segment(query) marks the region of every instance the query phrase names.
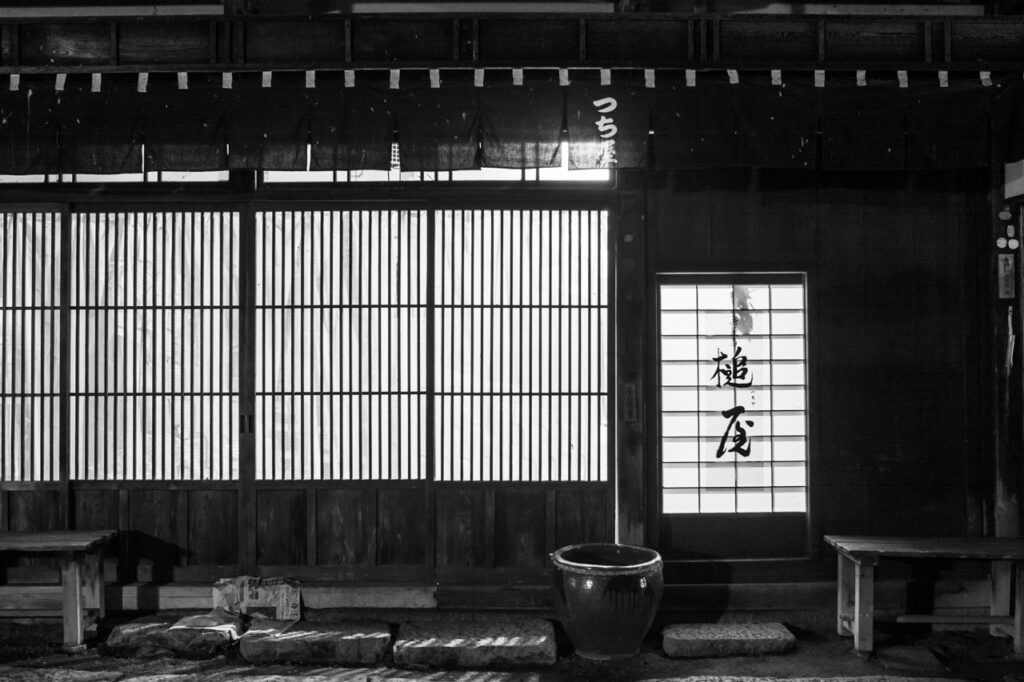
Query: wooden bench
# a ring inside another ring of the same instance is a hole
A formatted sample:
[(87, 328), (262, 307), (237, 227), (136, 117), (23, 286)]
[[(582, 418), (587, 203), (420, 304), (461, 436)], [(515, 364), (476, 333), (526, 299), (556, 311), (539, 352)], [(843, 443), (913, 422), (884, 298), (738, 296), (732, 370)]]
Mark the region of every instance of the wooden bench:
[[(983, 560), (991, 562), (992, 596), (989, 616), (904, 615), (897, 618), (897, 622), (933, 623), (992, 624), (1010, 626), (1015, 654), (1018, 658), (1024, 656), (1024, 574), (1021, 568), (1024, 557), (1024, 540), (1005, 538), (959, 537), (934, 537), (837, 536), (827, 535), (824, 539), (838, 551), (837, 606), (837, 629), (840, 635), (853, 635), (855, 651), (869, 652), (873, 651), (874, 587), (875, 568), (880, 558), (945, 559)], [(1016, 586), (1011, 613), (1011, 579)]]
[(65, 650), (78, 651), (84, 649), (85, 630), (92, 624), (105, 616), (103, 565), (104, 546), (117, 532), (116, 531), (100, 531), (0, 532), (0, 551), (56, 554), (59, 561), (62, 586), (62, 602), (64, 645)]

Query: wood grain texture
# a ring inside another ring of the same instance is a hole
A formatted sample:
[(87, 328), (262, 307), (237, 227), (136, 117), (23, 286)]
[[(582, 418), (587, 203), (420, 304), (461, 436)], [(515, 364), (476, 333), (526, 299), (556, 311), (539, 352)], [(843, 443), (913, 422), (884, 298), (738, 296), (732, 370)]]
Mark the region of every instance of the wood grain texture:
[(453, 22), (448, 18), (426, 19), (381, 19), (360, 18), (352, 20), (352, 58), (357, 61), (386, 62), (397, 62), (409, 60), (449, 61), (452, 57)]
[(158, 575), (170, 568), (185, 562), (187, 548), (179, 545), (179, 525), (188, 521), (178, 517), (178, 490), (139, 489), (130, 491), (128, 499), (128, 527), (123, 540), (128, 565), (137, 565), (141, 563), (154, 567)]
[(378, 564), (383, 565), (409, 565), (425, 563), (426, 514), (423, 490), (413, 489), (380, 489), (377, 493), (377, 542)]
[(159, 23), (133, 22), (125, 22), (120, 25), (118, 52), (120, 63), (127, 64), (162, 63), (167, 64), (198, 64), (210, 59), (211, 40), (209, 22), (197, 21), (190, 23), (183, 23), (173, 31), (168, 31), (167, 26)]
[(437, 512), (436, 516), (437, 534), (436, 565), (441, 566), (482, 566), (485, 562), (485, 535), (488, 530), (485, 526), (485, 495), (483, 490), (456, 490), (437, 495)]
[(103, 531), (45, 531), (0, 533), (0, 550), (27, 552), (81, 552), (90, 550), (105, 543), (115, 536), (116, 531), (110, 530)]
[(228, 565), (238, 563), (238, 503), (237, 492), (233, 490), (194, 490), (188, 492), (189, 501), (188, 510), (188, 563), (192, 565)]
[(367, 528), (372, 518), (370, 510), (374, 502), (372, 492), (353, 490), (322, 490), (317, 492), (317, 564), (327, 566), (355, 565), (364, 563), (373, 555), (367, 552)]
[(500, 491), (495, 493), (495, 564), (500, 567), (541, 566), (547, 564), (548, 542), (546, 535), (546, 493), (542, 491)]
[(256, 521), (257, 565), (301, 565), (306, 563), (306, 498), (304, 490), (258, 490), (256, 496)]
[(20, 49), (19, 60), (23, 63), (36, 63), (56, 66), (73, 65), (89, 65), (109, 63), (113, 53), (109, 25), (105, 23), (76, 22), (65, 24), (58, 23), (26, 24), (22, 27), (19, 41)]
[(595, 542), (609, 542), (613, 539), (608, 537), (607, 508), (607, 493), (603, 490), (586, 491), (574, 490), (572, 491), (556, 491), (555, 519), (556, 527), (556, 546), (561, 547), (572, 544)]
[(118, 527), (118, 491), (113, 489), (104, 490), (76, 490), (73, 495), (74, 519), (75, 528), (81, 530), (94, 530)]
[(58, 512), (59, 492), (54, 490), (20, 490), (8, 492), (9, 519), (8, 523), (10, 531), (47, 531), (60, 529), (61, 525)]

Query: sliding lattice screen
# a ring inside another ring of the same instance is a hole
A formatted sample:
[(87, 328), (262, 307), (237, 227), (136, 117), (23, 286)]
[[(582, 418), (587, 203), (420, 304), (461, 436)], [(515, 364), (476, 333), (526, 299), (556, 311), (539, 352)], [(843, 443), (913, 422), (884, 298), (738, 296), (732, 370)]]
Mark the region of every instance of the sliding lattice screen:
[(607, 479), (608, 345), (608, 258), (606, 213), (599, 211), (476, 211), (439, 211), (435, 252), (436, 261), (435, 310), (436, 441), (435, 478), (448, 481), (602, 481)]
[(53, 212), (0, 212), (0, 481), (54, 481), (59, 479), (59, 380), (61, 215)]
[(257, 214), (257, 264), (256, 477), (263, 480), (316, 479), (423, 479), (426, 474), (426, 392), (427, 214), (421, 210), (268, 212)]
[[(263, 212), (257, 215), (257, 440), (257, 479), (426, 479), (449, 481), (607, 481), (608, 427), (608, 225), (602, 211), (462, 211), (376, 210)], [(433, 468), (428, 467), (428, 433), (433, 430)]]
[(70, 411), (71, 478), (89, 480), (222, 480), (238, 478), (239, 358), (238, 213), (228, 212), (187, 211), (74, 213), (71, 220)]
[[(240, 263), (240, 212), (233, 210), (72, 210), (66, 230), (71, 249), (62, 255), (60, 213), (4, 213), (0, 238), (0, 354), (0, 477), (3, 481), (59, 479), (59, 351), (61, 303), (68, 318), (67, 393), (69, 477), (79, 480), (232, 480), (238, 477), (242, 416), (240, 412), (241, 273), (249, 266), (255, 277), (255, 472), (258, 480), (601, 481), (608, 479), (609, 258), (607, 213), (582, 210), (440, 210), (404, 209), (255, 211), (255, 262)], [(68, 301), (59, 300), (62, 257), (68, 259)]]

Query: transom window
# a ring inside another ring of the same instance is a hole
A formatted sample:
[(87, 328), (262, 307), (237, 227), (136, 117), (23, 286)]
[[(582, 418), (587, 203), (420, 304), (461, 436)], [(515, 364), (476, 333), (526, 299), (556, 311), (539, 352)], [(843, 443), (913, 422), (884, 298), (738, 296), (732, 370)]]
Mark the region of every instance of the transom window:
[(805, 512), (807, 504), (807, 382), (805, 281), (802, 274), (749, 275), (668, 275), (659, 282), (660, 424), (662, 511), (667, 514)]

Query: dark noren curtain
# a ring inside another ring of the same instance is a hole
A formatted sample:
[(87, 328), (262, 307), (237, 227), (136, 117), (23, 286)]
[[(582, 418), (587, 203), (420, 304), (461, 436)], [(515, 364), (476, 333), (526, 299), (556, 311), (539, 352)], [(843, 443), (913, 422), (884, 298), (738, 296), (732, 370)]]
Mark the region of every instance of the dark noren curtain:
[(560, 144), (565, 104), (565, 89), (559, 86), (557, 76), (546, 73), (538, 74), (526, 72), (522, 85), (513, 85), (511, 72), (492, 72), (487, 73), (488, 84), (480, 96), (480, 104), (482, 135), (482, 166), (498, 168), (515, 168), (556, 167), (561, 164)]
[(57, 119), (56, 112), (57, 99), (52, 89), (53, 79), (23, 79), (18, 91), (0, 90), (0, 174), (40, 174), (58, 172)]
[(906, 163), (906, 98), (902, 91), (891, 84), (861, 86), (838, 84), (823, 89), (819, 96), (822, 116), (821, 126), (823, 150), (822, 167), (826, 170), (902, 170)]
[(650, 90), (642, 86), (612, 84), (605, 86), (591, 82), (579, 82), (574, 80), (567, 90), (566, 116), (569, 145), (569, 169), (603, 168), (643, 168), (647, 166), (648, 146), (650, 126)]
[(574, 78), (569, 86), (561, 87), (553, 70), (526, 72), (523, 85), (511, 85), (511, 73), (488, 73), (484, 87), (474, 87), (471, 70), (441, 73), (441, 87), (430, 88), (427, 71), (403, 72), (400, 89), (388, 89), (387, 71), (358, 73), (355, 87), (345, 87), (343, 72), (318, 73), (314, 88), (307, 88), (304, 72), (274, 73), (270, 87), (262, 87), (261, 73), (235, 74), (233, 88), (223, 89), (221, 74), (189, 74), (187, 89), (180, 88), (177, 74), (151, 74), (146, 92), (137, 92), (137, 75), (104, 74), (99, 92), (92, 92), (90, 74), (69, 74), (62, 92), (55, 92), (53, 76), (24, 75), (18, 90), (0, 89), (0, 174), (139, 172), (141, 148), (144, 143), (147, 171), (199, 171), (231, 168), (301, 170), (308, 166), (315, 170), (390, 169), (392, 142), (397, 139), (405, 171), (444, 171), (479, 167), (520, 168), (559, 166), (563, 130), (567, 134), (570, 168), (709, 168), (713, 167), (820, 168), (827, 170), (943, 169), (985, 167), (991, 159), (1014, 160), (1024, 157), (1024, 84), (1017, 79), (986, 87), (976, 80), (950, 80), (947, 88), (915, 78), (903, 89), (894, 81), (869, 80), (865, 87), (838, 76), (819, 89), (792, 76), (782, 85), (771, 85), (766, 74), (741, 74), (739, 83), (730, 84), (724, 74), (698, 73), (694, 87), (688, 87), (682, 72), (659, 73), (655, 88), (646, 88), (615, 71), (612, 84), (602, 87), (593, 73)]
[(738, 123), (733, 104), (736, 88), (726, 82), (712, 81), (706, 77), (695, 87), (688, 87), (682, 77), (659, 79), (654, 102), (654, 162), (656, 168), (694, 168), (741, 166), (737, 133)]
[(737, 131), (737, 155), (745, 165), (773, 168), (814, 168), (817, 163), (819, 114), (817, 101), (809, 87), (794, 83), (783, 85), (753, 82), (748, 77), (733, 87), (734, 97), (733, 101)]
[(402, 171), (446, 171), (479, 168), (479, 119), (478, 90), (471, 82), (446, 73), (444, 84), (438, 88), (432, 88), (420, 78), (412, 84), (413, 89), (390, 91), (389, 96), (395, 117)]
[(317, 86), (310, 94), (310, 125), (311, 155), (310, 166), (312, 170), (389, 170), (391, 162), (391, 148), (394, 137), (394, 121), (385, 91), (377, 87), (362, 85), (345, 89), (342, 74), (318, 74)]
[(152, 171), (199, 171), (222, 170), (227, 167), (226, 132), (226, 113), (230, 91), (221, 88), (221, 74), (190, 74), (188, 90), (178, 90), (176, 74), (151, 74), (147, 93), (141, 95), (145, 130), (145, 143), (146, 169)]
[(91, 78), (87, 73), (68, 76), (65, 91), (58, 96), (58, 113), (60, 137), (61, 172), (84, 173), (136, 173), (142, 171), (142, 141), (143, 137), (142, 100), (136, 89), (136, 77), (132, 75), (104, 75), (99, 92), (91, 92)]
[(229, 105), (227, 141), (229, 145), (229, 169), (285, 170), (305, 170), (307, 166), (307, 147), (309, 139), (309, 99), (303, 72), (273, 74), (270, 87), (262, 87), (262, 74), (253, 73), (236, 75), (228, 97)]
[(988, 166), (990, 160), (989, 145), (989, 126), (990, 96), (987, 89), (951, 83), (948, 88), (937, 89), (929, 85), (912, 89), (908, 98), (907, 119), (908, 165), (916, 169), (944, 169)]

